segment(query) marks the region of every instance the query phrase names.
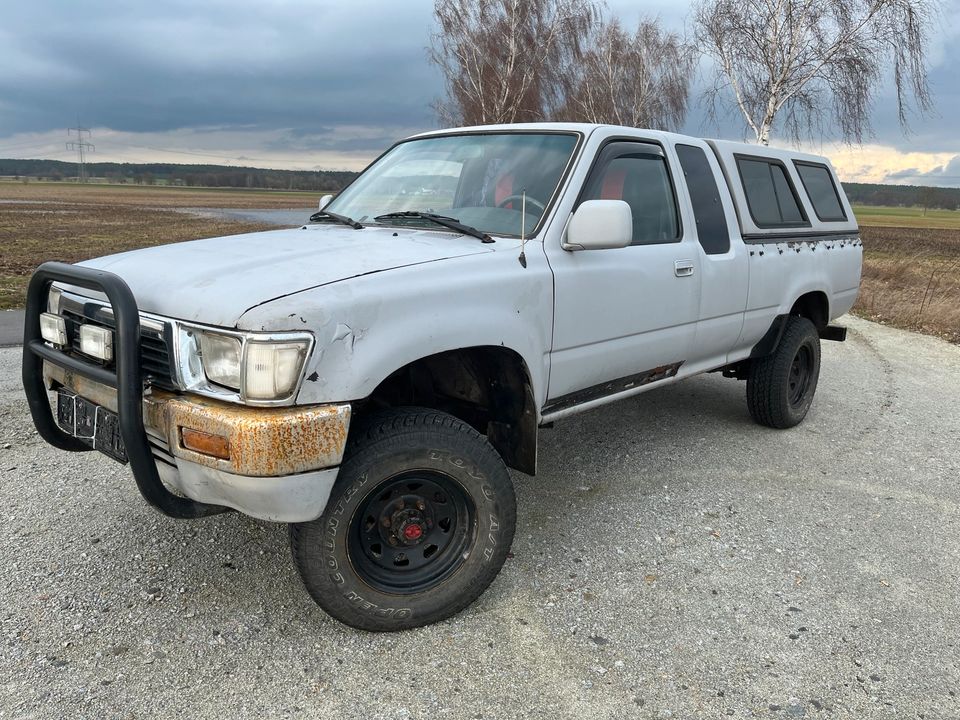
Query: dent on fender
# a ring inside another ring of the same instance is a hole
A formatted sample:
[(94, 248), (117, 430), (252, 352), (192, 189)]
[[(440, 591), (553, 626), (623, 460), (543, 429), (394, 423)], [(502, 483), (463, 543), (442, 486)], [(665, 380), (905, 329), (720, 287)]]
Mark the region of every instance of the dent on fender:
[(367, 332), (363, 328), (355, 330), (349, 325), (345, 323), (338, 323), (331, 339), (331, 344), (336, 343), (341, 343), (351, 354), (357, 341), (361, 340)]

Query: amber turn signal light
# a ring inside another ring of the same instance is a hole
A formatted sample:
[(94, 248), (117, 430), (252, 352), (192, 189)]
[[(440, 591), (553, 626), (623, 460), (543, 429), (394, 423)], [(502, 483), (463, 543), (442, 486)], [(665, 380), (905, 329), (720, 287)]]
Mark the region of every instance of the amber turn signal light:
[(230, 448), (228, 439), (222, 436), (188, 428), (180, 427), (181, 445), (186, 449), (202, 454), (226, 460), (230, 459)]

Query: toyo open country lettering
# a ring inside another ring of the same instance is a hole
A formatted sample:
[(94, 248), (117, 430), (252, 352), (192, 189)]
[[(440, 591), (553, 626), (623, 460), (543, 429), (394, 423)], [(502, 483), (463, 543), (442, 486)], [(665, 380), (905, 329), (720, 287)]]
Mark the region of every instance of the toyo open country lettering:
[(850, 309), (859, 291), (862, 252), (856, 219), (829, 162), (820, 156), (624, 127), (572, 124), (526, 124), (443, 130), (396, 143), (300, 228), (201, 240), (123, 253), (72, 265), (48, 262), (37, 269), (28, 289), (22, 378), (37, 431), (53, 446), (72, 451), (96, 449), (128, 465), (145, 501), (171, 517), (197, 518), (230, 510), (289, 524), (293, 557), (308, 592), (332, 616), (359, 629), (398, 630), (434, 622), (464, 609), (493, 581), (510, 550), (517, 507), (508, 468), (536, 474), (538, 428), (577, 412), (708, 371), (745, 381), (749, 413), (761, 425), (785, 429), (802, 422), (814, 399), (820, 368), (820, 340), (844, 340), (846, 331), (830, 322)]

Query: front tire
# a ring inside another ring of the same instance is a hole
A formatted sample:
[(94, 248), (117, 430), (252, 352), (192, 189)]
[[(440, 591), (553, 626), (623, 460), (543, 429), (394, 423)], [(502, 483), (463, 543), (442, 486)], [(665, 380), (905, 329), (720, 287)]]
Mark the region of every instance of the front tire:
[(804, 419), (812, 403), (818, 382), (821, 360), (821, 352), (819, 335), (815, 326), (808, 318), (790, 315), (778, 346), (771, 355), (752, 361), (747, 382), (747, 401), (750, 414), (756, 423), (774, 428), (784, 429), (796, 426)]
[(515, 529), (516, 505), (512, 483), (503, 461), (486, 439), (470, 426), (445, 413), (413, 408), (389, 411), (373, 416), (355, 430), (325, 511), (319, 519), (290, 526), (291, 549), (298, 571), (310, 595), (329, 615), (354, 628), (373, 631), (397, 631), (429, 624), (450, 617), (472, 603), (496, 577), (508, 554)]

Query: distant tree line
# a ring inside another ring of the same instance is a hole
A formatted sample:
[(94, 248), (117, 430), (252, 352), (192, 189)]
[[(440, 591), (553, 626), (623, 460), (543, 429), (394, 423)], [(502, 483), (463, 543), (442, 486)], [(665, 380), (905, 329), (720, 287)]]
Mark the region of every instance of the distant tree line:
[(937, 209), (956, 210), (960, 209), (960, 188), (941, 188), (925, 186), (843, 183), (844, 189), (851, 204), (882, 206), (918, 207), (929, 209)]
[[(87, 163), (87, 173), (90, 178), (116, 183), (151, 185), (159, 185), (317, 191), (337, 191), (354, 179), (357, 173), (345, 171), (300, 171), (198, 164), (146, 163), (103, 163)], [(59, 181), (76, 177), (77, 167), (75, 163), (52, 160), (0, 159), (0, 176), (43, 179)]]

